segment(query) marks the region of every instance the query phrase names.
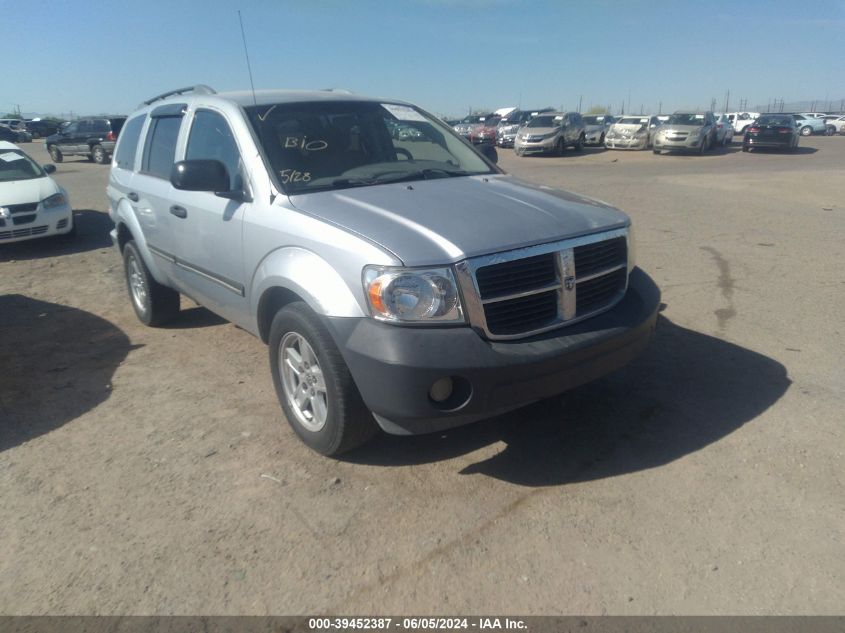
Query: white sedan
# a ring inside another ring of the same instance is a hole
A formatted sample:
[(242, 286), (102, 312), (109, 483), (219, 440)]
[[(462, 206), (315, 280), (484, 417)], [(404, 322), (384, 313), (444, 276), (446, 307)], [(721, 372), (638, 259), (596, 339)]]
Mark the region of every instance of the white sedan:
[(56, 235), (67, 235), (75, 232), (72, 211), (67, 192), (48, 175), (56, 170), (54, 165), (41, 166), (14, 144), (0, 141), (0, 246), (6, 243)]

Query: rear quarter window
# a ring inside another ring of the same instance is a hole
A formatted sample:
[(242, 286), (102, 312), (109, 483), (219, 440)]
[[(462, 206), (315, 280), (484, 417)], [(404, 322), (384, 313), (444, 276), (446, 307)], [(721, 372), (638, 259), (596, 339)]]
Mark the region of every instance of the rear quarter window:
[(131, 119), (127, 122), (119, 139), (115, 155), (115, 160), (116, 166), (122, 169), (133, 170), (135, 166), (135, 159), (141, 131), (146, 118), (145, 114)]

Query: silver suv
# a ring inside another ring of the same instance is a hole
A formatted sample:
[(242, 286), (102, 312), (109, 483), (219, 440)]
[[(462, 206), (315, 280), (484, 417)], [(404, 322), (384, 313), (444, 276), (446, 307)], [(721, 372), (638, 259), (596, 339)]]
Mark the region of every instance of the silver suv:
[[(152, 98), (127, 120), (114, 154), (108, 187), (114, 241), (122, 255), (131, 304), (142, 322), (157, 326), (177, 316), (182, 293), (267, 342), (270, 366), (279, 401), (292, 428), (313, 450), (329, 455), (354, 448), (382, 429), (394, 435), (431, 432), (479, 420), (561, 392), (605, 374), (630, 361), (647, 344), (655, 323), (660, 290), (635, 264), (629, 217), (605, 203), (519, 180), (502, 172), (435, 117), (408, 103), (322, 91), (216, 92), (202, 85)], [(398, 124), (420, 132), (411, 139), (396, 138), (390, 130)]]

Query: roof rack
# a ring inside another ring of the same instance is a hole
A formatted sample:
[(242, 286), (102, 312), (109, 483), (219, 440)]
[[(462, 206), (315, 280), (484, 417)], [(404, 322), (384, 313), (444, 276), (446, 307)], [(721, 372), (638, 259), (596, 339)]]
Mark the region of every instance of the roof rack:
[(156, 101), (161, 100), (174, 95), (178, 95), (190, 92), (198, 94), (216, 94), (216, 91), (212, 88), (203, 84), (198, 84), (196, 85), (182, 88), (166, 92), (156, 96), (148, 100), (144, 101), (142, 105), (149, 105)]

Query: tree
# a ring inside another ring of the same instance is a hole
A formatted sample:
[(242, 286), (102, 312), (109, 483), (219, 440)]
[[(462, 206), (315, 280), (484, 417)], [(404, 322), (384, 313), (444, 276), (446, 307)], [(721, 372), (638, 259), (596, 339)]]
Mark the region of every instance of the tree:
[(593, 106), (585, 113), (588, 115), (606, 115), (610, 114), (608, 108), (603, 106)]

